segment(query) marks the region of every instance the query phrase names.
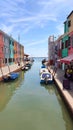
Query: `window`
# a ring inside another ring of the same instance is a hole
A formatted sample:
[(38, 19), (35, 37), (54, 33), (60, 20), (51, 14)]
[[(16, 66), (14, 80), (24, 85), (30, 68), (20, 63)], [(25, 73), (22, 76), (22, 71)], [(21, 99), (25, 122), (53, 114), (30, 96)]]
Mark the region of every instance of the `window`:
[(72, 48), (73, 46), (73, 34), (71, 38)]
[(65, 48), (69, 47), (68, 46), (68, 40), (66, 40), (65, 43)]
[(14, 46), (14, 42), (12, 42), (13, 47)]
[(7, 58), (5, 58), (5, 63), (7, 63)]
[(70, 42), (71, 38), (69, 36), (68, 41), (68, 47), (70, 47)]
[(9, 58), (9, 63), (12, 62), (12, 58)]
[(68, 27), (72, 26), (71, 25), (71, 20), (69, 20), (68, 23)]
[(62, 43), (62, 49), (64, 49), (64, 43)]
[(6, 53), (6, 46), (4, 49), (5, 51), (4, 52)]

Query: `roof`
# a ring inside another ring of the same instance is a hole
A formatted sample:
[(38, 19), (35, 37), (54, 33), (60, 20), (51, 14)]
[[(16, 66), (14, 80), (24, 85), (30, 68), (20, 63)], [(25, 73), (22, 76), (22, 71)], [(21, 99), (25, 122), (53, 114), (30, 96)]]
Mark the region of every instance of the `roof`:
[(73, 11), (72, 9), (71, 13), (67, 16), (67, 19), (72, 15)]
[[(0, 29), (0, 33), (2, 33), (2, 34), (7, 36), (7, 37), (12, 39), (13, 41), (19, 43), (17, 44), (21, 44), (22, 43), (20, 43), (13, 38), (11, 34), (9, 37), (9, 35)], [(24, 45), (22, 45), (22, 46), (23, 46)]]
[(24, 56), (28, 57), (29, 55), (24, 53)]
[(63, 22), (65, 23), (64, 24), (68, 21), (67, 20)]

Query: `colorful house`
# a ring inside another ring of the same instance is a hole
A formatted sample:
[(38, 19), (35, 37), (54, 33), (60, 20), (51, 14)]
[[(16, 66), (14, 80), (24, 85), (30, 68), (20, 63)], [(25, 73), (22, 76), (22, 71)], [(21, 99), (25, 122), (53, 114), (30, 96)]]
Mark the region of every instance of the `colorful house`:
[(17, 63), (17, 58), (18, 60), (17, 53), (17, 41), (14, 41), (14, 62)]
[(5, 33), (3, 33), (4, 41), (4, 52), (5, 64), (9, 64), (9, 52), (10, 54), (9, 47), (9, 36)]
[(56, 58), (61, 59), (62, 57), (62, 36), (63, 35), (59, 36), (57, 40), (55, 42), (55, 55), (57, 55)]
[(69, 36), (67, 35), (63, 37), (62, 40), (62, 58), (68, 56), (68, 42)]
[(23, 52), (24, 48), (21, 44), (20, 46), (20, 61), (22, 62), (24, 59), (24, 50)]
[(14, 41), (12, 37), (10, 37), (9, 42), (9, 52), (10, 50), (9, 57), (9, 62), (11, 65), (14, 61)]
[(21, 51), (21, 58), (23, 62), (24, 60), (24, 46), (22, 46)]
[(68, 16), (66, 21), (64, 23), (64, 35), (65, 35), (62, 40), (62, 44), (63, 43), (65, 44), (61, 46), (63, 47), (62, 53), (62, 57), (65, 57), (71, 55), (69, 54), (73, 54), (73, 11), (71, 11), (71, 12)]
[(0, 65), (1, 67), (4, 66), (4, 40), (3, 33), (0, 29)]
[(68, 20), (69, 33), (69, 41), (68, 54), (69, 55), (73, 54), (73, 10), (68, 16), (67, 18)]
[(17, 62), (20, 62), (20, 44), (18, 42), (17, 47)]
[(54, 64), (55, 54), (55, 47), (54, 38), (54, 34), (53, 36), (49, 36), (48, 41), (48, 60), (50, 65)]
[(65, 63), (70, 63), (73, 59), (73, 11), (71, 11), (71, 12), (68, 16), (66, 21), (64, 23), (64, 34), (62, 40), (62, 58), (64, 59), (61, 59), (61, 63), (63, 63), (63, 69), (65, 65)]
[(0, 30), (0, 45), (1, 49), (0, 47), (1, 56), (0, 54), (1, 62), (2, 66), (4, 66), (4, 65), (9, 63), (9, 36), (7, 34)]
[(21, 44), (16, 41), (11, 37), (9, 36), (4, 32), (0, 30), (0, 66), (2, 66), (10, 64), (17, 63), (23, 61), (24, 61), (24, 48)]

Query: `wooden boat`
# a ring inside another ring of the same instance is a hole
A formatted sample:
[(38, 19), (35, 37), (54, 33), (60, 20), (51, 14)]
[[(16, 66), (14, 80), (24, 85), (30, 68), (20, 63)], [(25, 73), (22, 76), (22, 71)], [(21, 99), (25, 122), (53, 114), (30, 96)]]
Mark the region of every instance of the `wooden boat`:
[(25, 65), (27, 66), (25, 67), (29, 67), (30, 68), (32, 64), (30, 63), (29, 63)]
[(5, 75), (3, 73), (2, 67), (0, 67), (2, 75), (3, 82), (4, 81), (6, 82), (17, 79), (19, 77), (19, 73), (11, 72), (10, 73), (10, 68), (8, 64), (9, 75), (8, 73), (5, 77)]
[(24, 71), (25, 71), (29, 69), (29, 67), (25, 66), (24, 66), (20, 69)]
[(40, 83), (44, 84), (42, 83), (46, 84), (49, 84), (53, 82), (53, 77), (51, 73), (49, 72), (43, 72), (40, 76)]
[(19, 77), (19, 73), (13, 73), (15, 72), (11, 73), (5, 76), (3, 76), (3, 81), (8, 82), (8, 81), (12, 81), (18, 78)]
[(42, 63), (43, 65), (46, 61), (45, 57), (42, 61)]
[(31, 62), (29, 63), (28, 63), (21, 68), (21, 70), (24, 70), (25, 71), (31, 68), (31, 64), (32, 66)]

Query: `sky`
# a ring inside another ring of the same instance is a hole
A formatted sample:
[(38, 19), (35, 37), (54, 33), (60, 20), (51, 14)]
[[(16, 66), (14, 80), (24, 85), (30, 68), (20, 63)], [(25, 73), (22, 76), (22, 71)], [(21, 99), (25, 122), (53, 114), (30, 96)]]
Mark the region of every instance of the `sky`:
[(43, 57), (48, 56), (48, 37), (52, 35), (54, 35), (56, 39), (62, 34), (64, 33), (64, 24), (63, 24), (67, 17), (73, 9), (73, 0), (0, 0), (0, 29), (9, 35), (11, 35), (15, 40), (20, 42), (24, 47), (24, 51), (27, 55), (28, 54), (33, 57)]

